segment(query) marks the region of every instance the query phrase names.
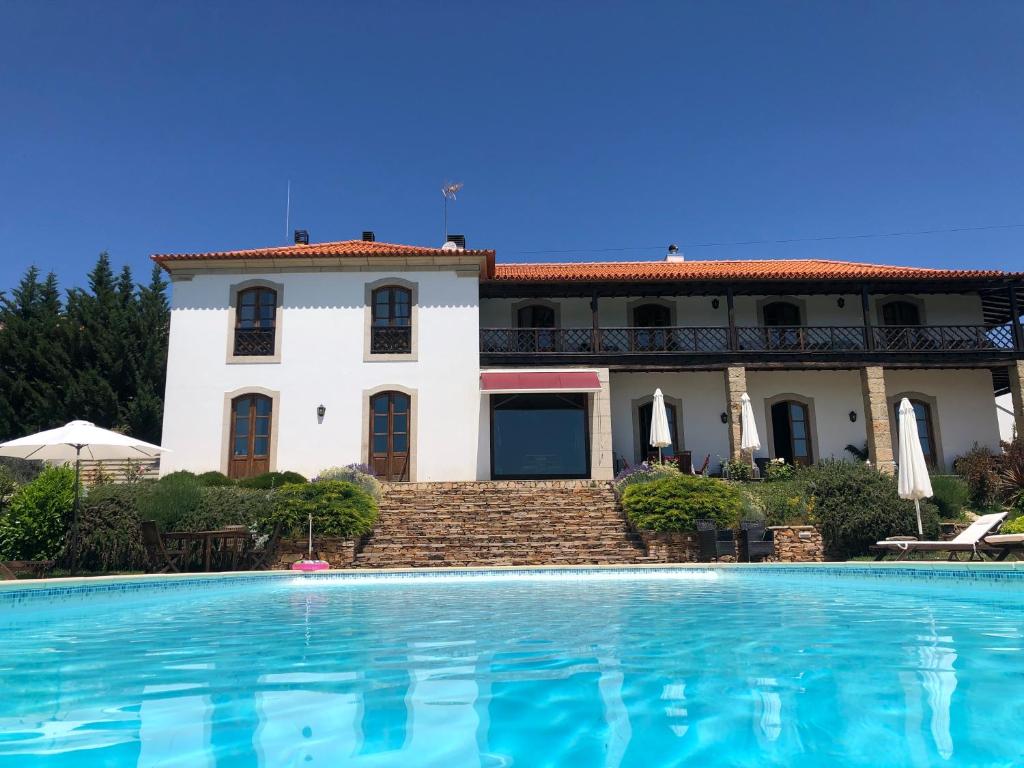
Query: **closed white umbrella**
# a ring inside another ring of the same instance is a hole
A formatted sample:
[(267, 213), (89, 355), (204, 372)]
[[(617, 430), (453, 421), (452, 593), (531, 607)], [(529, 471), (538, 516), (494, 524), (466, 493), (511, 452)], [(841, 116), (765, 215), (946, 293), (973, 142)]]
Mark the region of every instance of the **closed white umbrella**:
[(923, 528), (920, 507), (920, 499), (933, 496), (933, 492), (927, 467), (920, 442), (916, 416), (913, 406), (907, 398), (902, 398), (898, 413), (898, 425), (899, 437), (898, 454), (899, 458), (898, 477), (898, 493), (901, 498), (913, 500), (916, 508), (918, 533), (923, 536)]
[(104, 460), (143, 458), (154, 458), (167, 449), (141, 441), (119, 433), (97, 427), (89, 421), (71, 421), (62, 427), (41, 432), (0, 444), (0, 455), (33, 460), (60, 461), (75, 461), (76, 469), (75, 504), (74, 514), (77, 518), (78, 500), (78, 490), (81, 458)]
[(759, 450), (761, 446), (750, 398), (748, 394), (744, 392), (741, 396), (741, 438), (740, 447), (742, 451), (749, 451), (751, 456), (751, 462), (753, 467), (753, 457), (754, 451)]
[(662, 449), (672, 444), (670, 428), (662, 391), (658, 388), (655, 392), (653, 398), (651, 425), (649, 443), (652, 447), (658, 448), (660, 462), (662, 454)]

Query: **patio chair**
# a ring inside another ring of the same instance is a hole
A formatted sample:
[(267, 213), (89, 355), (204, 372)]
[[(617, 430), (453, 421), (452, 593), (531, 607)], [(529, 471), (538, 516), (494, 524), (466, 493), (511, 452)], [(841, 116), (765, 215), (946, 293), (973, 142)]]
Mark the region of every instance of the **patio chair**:
[(949, 552), (948, 560), (959, 560), (959, 553), (970, 553), (969, 560), (982, 559), (986, 556), (991, 559), (993, 547), (985, 542), (985, 537), (995, 532), (1008, 514), (1004, 512), (985, 515), (978, 518), (966, 529), (950, 541), (888, 540), (878, 542), (870, 549), (876, 553), (875, 561), (879, 561), (891, 554), (896, 554), (896, 560), (903, 560), (915, 552)]
[(17, 578), (14, 572), (10, 570), (4, 562), (0, 562), (0, 580), (14, 580)]
[(706, 454), (705, 458), (699, 470), (696, 471), (696, 474), (699, 475), (706, 476), (710, 462), (711, 456), (710, 454)]
[(176, 573), (182, 572), (182, 559), (190, 550), (181, 543), (178, 547), (169, 551), (166, 547), (154, 520), (141, 522), (141, 531), (142, 539), (152, 571), (156, 573), (165, 573), (169, 571)]
[(755, 562), (763, 560), (775, 554), (773, 535), (771, 531), (766, 528), (763, 522), (747, 520), (740, 523), (740, 534), (739, 538), (740, 550), (740, 560), (744, 562)]
[(276, 561), (280, 543), (282, 536), (282, 527), (281, 523), (277, 523), (269, 536), (262, 549), (250, 551), (245, 567), (249, 570), (267, 570), (271, 568)]
[(719, 529), (713, 520), (703, 518), (696, 521), (698, 543), (701, 562), (718, 561), (720, 557), (729, 555), (736, 556), (736, 548), (734, 534), (731, 529)]

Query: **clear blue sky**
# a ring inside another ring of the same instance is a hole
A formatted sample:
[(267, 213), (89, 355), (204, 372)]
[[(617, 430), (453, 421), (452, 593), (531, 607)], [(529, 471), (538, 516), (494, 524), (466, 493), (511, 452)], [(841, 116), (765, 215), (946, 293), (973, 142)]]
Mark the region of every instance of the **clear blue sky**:
[[(0, 6), (0, 288), (10, 286), (30, 263), (58, 271), (63, 285), (78, 282), (101, 249), (117, 263), (148, 271), (150, 252), (255, 247), (284, 242), (285, 181), (293, 180), (293, 226), (309, 229), (314, 240), (346, 239), (373, 228), (381, 240), (439, 245), (442, 235), (440, 182), (448, 178), (466, 183), (452, 210), (450, 230), (466, 233), (470, 246), (496, 248), (502, 260), (658, 258), (671, 241), (692, 258), (820, 257), (910, 264), (1024, 269), (1024, 228), (896, 238), (705, 248), (692, 244), (1024, 223), (1024, 2), (792, 2), (538, 3), (64, 2), (5, 0)], [(615, 252), (595, 249), (655, 245), (653, 249)]]

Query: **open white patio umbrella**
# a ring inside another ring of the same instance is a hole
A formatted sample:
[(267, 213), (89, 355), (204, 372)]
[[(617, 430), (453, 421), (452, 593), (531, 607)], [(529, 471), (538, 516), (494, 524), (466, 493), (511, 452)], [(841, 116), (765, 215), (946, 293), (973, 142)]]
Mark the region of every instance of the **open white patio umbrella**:
[(653, 447), (658, 447), (659, 463), (662, 457), (662, 449), (672, 444), (670, 428), (662, 391), (658, 387), (653, 396), (651, 425), (649, 443)]
[(756, 425), (750, 397), (745, 391), (741, 396), (741, 439), (740, 446), (741, 450), (750, 452), (752, 467), (753, 465), (753, 455), (755, 451), (760, 449), (761, 445)]
[(89, 421), (71, 421), (62, 427), (41, 432), (0, 444), (0, 455), (32, 460), (75, 462), (76, 474), (74, 516), (73, 525), (77, 518), (79, 499), (80, 462), (82, 458), (94, 460), (109, 460), (147, 458), (155, 458), (167, 449), (115, 432), (97, 427)]
[(923, 536), (923, 528), (920, 507), (920, 499), (933, 496), (933, 492), (927, 467), (920, 442), (915, 411), (908, 398), (902, 398), (898, 412), (898, 429), (899, 437), (898, 454), (899, 458), (898, 475), (898, 493), (901, 498), (913, 500), (916, 508), (918, 533)]

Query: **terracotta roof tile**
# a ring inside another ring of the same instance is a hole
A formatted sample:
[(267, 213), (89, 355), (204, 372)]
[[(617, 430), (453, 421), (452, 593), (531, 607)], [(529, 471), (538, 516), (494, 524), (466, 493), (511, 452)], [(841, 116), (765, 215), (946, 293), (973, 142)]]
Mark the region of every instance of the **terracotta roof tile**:
[(498, 264), (491, 279), (501, 281), (534, 281), (545, 282), (611, 280), (627, 281), (690, 280), (780, 280), (915, 279), (921, 280), (994, 278), (1016, 276), (996, 270), (953, 270), (880, 265), (815, 259), (783, 260), (641, 262)]
[[(440, 248), (403, 245), (372, 241), (348, 240), (344, 241), (291, 245), (243, 250), (217, 251), (195, 253), (155, 254), (150, 258), (159, 264), (182, 261), (272, 259), (331, 257), (383, 257), (436, 256), (451, 253)], [(455, 253), (473, 256), (494, 256), (494, 250), (463, 250)]]

